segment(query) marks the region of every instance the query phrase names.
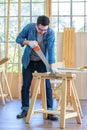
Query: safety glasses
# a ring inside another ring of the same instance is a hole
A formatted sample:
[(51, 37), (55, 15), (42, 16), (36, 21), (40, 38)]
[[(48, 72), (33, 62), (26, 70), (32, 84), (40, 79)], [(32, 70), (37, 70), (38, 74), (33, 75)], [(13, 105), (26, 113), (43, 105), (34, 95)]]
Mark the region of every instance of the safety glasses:
[(47, 29), (43, 29), (37, 26), (37, 29), (41, 31), (46, 32), (48, 31), (48, 27)]

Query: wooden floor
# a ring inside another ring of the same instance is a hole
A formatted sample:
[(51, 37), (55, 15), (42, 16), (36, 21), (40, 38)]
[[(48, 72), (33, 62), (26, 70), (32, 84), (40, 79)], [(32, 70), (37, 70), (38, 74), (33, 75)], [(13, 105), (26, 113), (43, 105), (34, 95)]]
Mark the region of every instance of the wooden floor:
[[(56, 130), (60, 129), (59, 126), (59, 121), (54, 121), (44, 120), (42, 114), (34, 114), (31, 119), (30, 123), (28, 124), (25, 123), (25, 119), (16, 119), (16, 115), (20, 112), (21, 102), (20, 100), (13, 100), (11, 103), (11, 101), (7, 99), (5, 104), (4, 106), (0, 100), (0, 130), (50, 130), (48, 129), (52, 130)], [(66, 126), (64, 130), (87, 130), (87, 101), (81, 101), (82, 111), (83, 109), (83, 114), (84, 116), (82, 120), (82, 124), (80, 125), (76, 123), (76, 119), (75, 118), (66, 120), (66, 125), (64, 126)], [(35, 107), (41, 107), (41, 101), (38, 99), (35, 105)], [(55, 98), (54, 100), (54, 107), (55, 109), (57, 105), (57, 101)]]

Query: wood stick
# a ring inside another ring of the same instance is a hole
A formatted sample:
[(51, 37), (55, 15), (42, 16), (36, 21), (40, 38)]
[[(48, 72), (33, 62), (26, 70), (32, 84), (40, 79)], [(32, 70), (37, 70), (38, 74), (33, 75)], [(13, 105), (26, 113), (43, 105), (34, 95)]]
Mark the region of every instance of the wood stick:
[(6, 57), (1, 59), (0, 60), (0, 65), (4, 64), (10, 59)]

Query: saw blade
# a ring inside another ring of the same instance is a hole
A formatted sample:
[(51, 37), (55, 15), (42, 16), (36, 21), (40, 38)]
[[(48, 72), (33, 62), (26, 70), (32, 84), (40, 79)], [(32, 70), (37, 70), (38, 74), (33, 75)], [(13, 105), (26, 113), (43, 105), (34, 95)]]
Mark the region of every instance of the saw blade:
[(41, 59), (47, 68), (49, 68), (51, 73), (52, 73), (54, 78), (56, 78), (56, 76), (52, 69), (51, 68), (44, 55), (42, 51), (40, 50), (36, 51), (35, 51)]

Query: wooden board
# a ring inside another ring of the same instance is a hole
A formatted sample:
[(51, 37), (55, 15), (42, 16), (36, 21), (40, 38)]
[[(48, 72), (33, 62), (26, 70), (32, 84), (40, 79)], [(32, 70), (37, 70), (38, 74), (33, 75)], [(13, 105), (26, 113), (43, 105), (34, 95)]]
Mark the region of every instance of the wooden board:
[(6, 57), (1, 59), (0, 60), (0, 65), (4, 64), (5, 63), (10, 59)]
[(64, 28), (63, 42), (63, 52), (62, 56), (63, 54), (62, 59), (65, 63), (65, 67), (67, 68), (71, 68), (74, 67), (74, 48), (75, 44), (74, 46), (75, 42), (74, 29), (75, 28)]

